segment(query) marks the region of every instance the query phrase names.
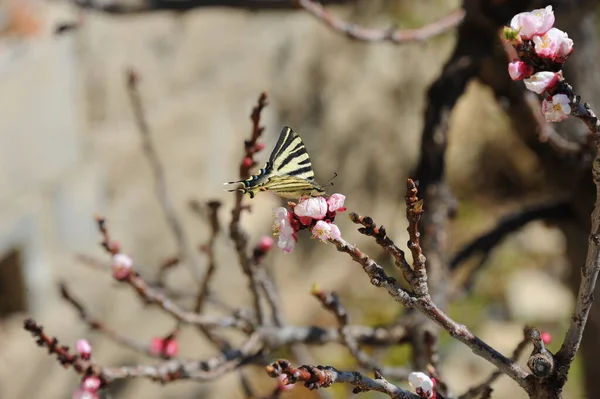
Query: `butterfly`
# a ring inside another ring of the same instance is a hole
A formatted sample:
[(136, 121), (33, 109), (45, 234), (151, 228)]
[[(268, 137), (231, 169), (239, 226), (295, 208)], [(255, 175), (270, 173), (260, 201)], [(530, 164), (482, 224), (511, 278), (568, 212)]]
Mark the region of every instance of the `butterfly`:
[(272, 191), (281, 197), (294, 199), (302, 197), (313, 197), (325, 195), (326, 193), (323, 187), (315, 182), (311, 162), (305, 146), (299, 135), (291, 127), (285, 126), (280, 133), (278, 141), (273, 150), (267, 163), (258, 173), (245, 180), (230, 182), (223, 184), (242, 184), (239, 188), (227, 190), (231, 192), (241, 191), (253, 198), (259, 191)]

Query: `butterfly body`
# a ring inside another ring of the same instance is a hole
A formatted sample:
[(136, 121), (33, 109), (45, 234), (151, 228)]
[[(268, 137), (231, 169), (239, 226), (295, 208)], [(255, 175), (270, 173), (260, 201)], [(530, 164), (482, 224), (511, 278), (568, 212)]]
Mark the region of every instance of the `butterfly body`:
[(244, 186), (230, 191), (241, 191), (253, 198), (259, 191), (271, 191), (284, 198), (296, 199), (302, 197), (313, 197), (327, 194), (321, 185), (315, 182), (311, 162), (305, 147), (299, 135), (289, 127), (285, 126), (282, 130), (277, 143), (266, 165), (258, 173), (245, 180), (230, 182), (225, 184), (240, 184)]

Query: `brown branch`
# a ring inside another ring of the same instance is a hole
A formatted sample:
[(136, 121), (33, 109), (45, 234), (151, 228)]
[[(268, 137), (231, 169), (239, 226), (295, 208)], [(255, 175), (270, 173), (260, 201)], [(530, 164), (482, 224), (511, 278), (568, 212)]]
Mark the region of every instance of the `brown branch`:
[[(244, 194), (240, 191), (235, 191), (235, 202), (232, 211), (232, 216), (229, 228), (229, 235), (234, 244), (240, 265), (244, 274), (248, 277), (250, 289), (252, 293), (254, 302), (254, 307), (259, 326), (264, 324), (264, 312), (261, 301), (261, 290), (260, 283), (257, 278), (255, 270), (248, 253), (248, 239), (246, 234), (242, 229), (240, 224), (241, 214), (244, 208), (242, 204)], [(261, 150), (261, 146), (257, 145), (258, 140), (264, 131), (264, 127), (260, 126), (260, 117), (263, 109), (268, 105), (267, 95), (264, 91), (259, 97), (257, 104), (253, 109), (250, 118), (252, 122), (252, 130), (250, 139), (244, 142), (245, 157), (240, 164), (239, 179), (245, 179), (249, 177), (251, 168), (256, 164), (253, 157), (255, 153)], [(248, 158), (252, 162), (244, 162)]]
[[(600, 270), (600, 121), (587, 103), (582, 103), (580, 97), (573, 94), (568, 97), (572, 99), (572, 115), (583, 121), (587, 126), (596, 143), (596, 153), (592, 168), (593, 181), (596, 187), (596, 202), (591, 217), (592, 226), (588, 246), (588, 252), (586, 262), (581, 271), (581, 280), (574, 311), (564, 340), (560, 349), (556, 354), (558, 378), (563, 385), (566, 381), (569, 370), (581, 343), (582, 338), (594, 297), (594, 292)], [(568, 91), (573, 91), (569, 85), (565, 84)]]
[(425, 41), (448, 31), (453, 28), (457, 27), (463, 20), (465, 13), (462, 9), (455, 11), (436, 21), (417, 29), (405, 29), (401, 30), (387, 29), (372, 29), (361, 27), (343, 20), (327, 11), (322, 5), (315, 1), (311, 0), (296, 0), (299, 6), (316, 18), (334, 30), (342, 33), (352, 39), (370, 42), (391, 42), (395, 44), (400, 44)]
[(513, 361), (505, 357), (472, 333), (466, 326), (458, 324), (434, 304), (430, 296), (414, 297), (397, 285), (395, 279), (387, 275), (382, 267), (355, 246), (350, 244), (344, 240), (332, 238), (328, 241), (333, 243), (339, 251), (349, 254), (355, 262), (359, 263), (370, 279), (371, 284), (377, 287), (383, 288), (398, 302), (407, 307), (414, 308), (420, 311), (428, 318), (444, 329), (453, 337), (466, 345), (477, 355), (489, 361), (514, 380), (528, 392), (531, 392), (531, 383), (526, 379), (529, 374)]
[(330, 366), (301, 366), (297, 368), (292, 367), (288, 360), (279, 360), (265, 367), (266, 371), (269, 376), (273, 378), (279, 378), (280, 375), (285, 375), (288, 383), (304, 382), (304, 386), (311, 390), (330, 387), (333, 383), (346, 383), (355, 386), (353, 393), (374, 391), (383, 393), (394, 399), (419, 399), (418, 395), (402, 389), (388, 382), (379, 372), (375, 372), (375, 378), (371, 379), (357, 372), (346, 372), (340, 371)]
[(152, 141), (150, 128), (148, 124), (141, 97), (138, 89), (139, 77), (135, 71), (129, 70), (127, 74), (127, 87), (130, 100), (134, 113), (135, 120), (142, 142), (142, 148), (151, 168), (154, 180), (155, 192), (157, 198), (165, 216), (168, 224), (176, 241), (178, 249), (178, 259), (187, 261), (193, 276), (199, 279), (200, 268), (196, 261), (194, 256), (189, 252), (189, 241), (182, 224), (178, 217), (168, 190), (165, 172), (155, 147)]
[[(327, 343), (336, 342), (342, 343), (342, 338), (337, 328), (333, 328), (327, 329), (315, 326), (285, 326), (281, 327), (269, 326), (262, 326), (258, 331), (265, 345), (274, 350), (296, 343), (302, 343), (310, 345), (322, 345)], [(399, 345), (408, 342), (409, 338), (407, 328), (401, 325), (397, 325), (390, 327), (373, 327), (358, 325), (348, 325), (345, 332), (353, 337), (352, 338), (361, 344), (379, 347), (385, 347), (391, 345)]]
[(43, 332), (43, 328), (32, 319), (26, 319), (23, 327), (36, 338), (39, 346), (47, 348), (50, 354), (55, 354), (59, 362), (66, 367), (70, 366), (80, 374), (99, 377), (103, 386), (115, 380), (138, 377), (146, 378), (163, 383), (184, 379), (202, 380), (213, 380), (242, 365), (248, 363), (256, 362), (260, 355), (261, 350), (260, 342), (256, 334), (249, 337), (247, 341), (237, 350), (202, 361), (183, 361), (175, 359), (152, 365), (146, 365), (118, 367), (105, 367), (71, 354), (67, 346), (59, 346), (57, 338), (51, 338)]
[(122, 334), (118, 331), (110, 328), (103, 323), (100, 319), (93, 317), (81, 302), (73, 297), (65, 283), (61, 282), (59, 286), (62, 298), (74, 307), (81, 319), (93, 330), (98, 331), (112, 340), (119, 344), (153, 357), (160, 356), (152, 351), (150, 349), (150, 345), (126, 336)]

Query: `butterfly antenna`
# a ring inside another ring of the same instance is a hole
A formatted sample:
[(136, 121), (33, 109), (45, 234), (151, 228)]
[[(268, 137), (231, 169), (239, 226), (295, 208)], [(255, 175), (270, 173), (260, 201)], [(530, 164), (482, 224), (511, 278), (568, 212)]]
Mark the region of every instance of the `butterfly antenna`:
[(329, 183), (328, 186), (333, 186), (334, 184), (332, 180), (334, 179), (339, 175), (335, 172), (334, 171), (334, 176), (325, 182), (324, 185), (328, 183)]

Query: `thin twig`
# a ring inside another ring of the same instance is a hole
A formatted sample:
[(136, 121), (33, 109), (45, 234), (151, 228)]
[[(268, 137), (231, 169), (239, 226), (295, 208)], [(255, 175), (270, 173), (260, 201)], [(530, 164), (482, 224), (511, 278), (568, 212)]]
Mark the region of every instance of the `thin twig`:
[(299, 6), (316, 18), (334, 30), (342, 33), (352, 39), (370, 42), (390, 42), (396, 44), (401, 44), (424, 41), (444, 33), (458, 26), (463, 20), (465, 13), (463, 9), (457, 10), (441, 18), (436, 21), (417, 29), (372, 29), (361, 27), (343, 20), (327, 11), (322, 5), (315, 1), (311, 0), (296, 0)]
[(141, 98), (138, 88), (139, 77), (135, 71), (129, 70), (127, 76), (127, 85), (129, 97), (133, 108), (136, 123), (142, 142), (142, 148), (151, 168), (153, 175), (155, 187), (155, 193), (178, 246), (178, 259), (187, 261), (193, 276), (199, 279), (200, 268), (190, 250), (188, 245), (189, 241), (182, 224), (178, 217), (168, 190), (165, 173), (157, 152), (152, 141), (150, 130)]
[(59, 286), (62, 298), (74, 307), (81, 319), (93, 330), (101, 332), (101, 333), (117, 343), (125, 346), (150, 356), (157, 357), (161, 357), (156, 353), (151, 350), (149, 344), (145, 343), (124, 335), (118, 331), (110, 328), (107, 326), (100, 320), (92, 316), (81, 302), (73, 297), (65, 283), (61, 282)]
[(420, 397), (412, 392), (406, 391), (388, 382), (379, 372), (375, 372), (375, 378), (371, 379), (357, 372), (346, 372), (340, 371), (330, 366), (309, 366), (305, 365), (297, 368), (292, 367), (288, 360), (279, 360), (265, 367), (266, 371), (269, 376), (273, 378), (279, 378), (280, 375), (285, 375), (288, 383), (304, 382), (304, 386), (311, 390), (330, 387), (334, 383), (346, 383), (355, 386), (353, 393), (374, 391), (383, 393), (394, 399), (419, 399)]
[(209, 201), (207, 205), (209, 212), (210, 237), (207, 243), (202, 246), (202, 251), (207, 255), (208, 261), (208, 266), (205, 274), (202, 280), (201, 286), (197, 296), (196, 303), (194, 308), (194, 312), (201, 313), (205, 302), (209, 294), (210, 284), (216, 270), (217, 263), (216, 262), (214, 247), (220, 230), (220, 222), (218, 216), (218, 212), (221, 205), (220, 201)]
[[(234, 327), (246, 332), (250, 332), (254, 328), (249, 322), (238, 315), (230, 316), (216, 316), (202, 315), (184, 310), (174, 301), (170, 298), (162, 291), (156, 290), (146, 283), (144, 279), (136, 272), (132, 270), (127, 277), (121, 280), (133, 287), (140, 297), (146, 303), (153, 304), (158, 306), (183, 323), (201, 326), (208, 328), (223, 327)], [(97, 217), (97, 221), (98, 227), (103, 237), (102, 245), (107, 251), (113, 255), (119, 253), (119, 247), (111, 239), (106, 225), (106, 221), (101, 217)]]
[[(235, 196), (235, 202), (232, 211), (232, 216), (229, 228), (229, 234), (231, 239), (234, 243), (239, 262), (243, 272), (248, 277), (250, 289), (252, 293), (256, 315), (259, 325), (264, 324), (265, 314), (261, 301), (261, 293), (260, 284), (257, 278), (254, 267), (248, 253), (248, 239), (246, 234), (242, 229), (240, 224), (241, 214), (244, 208), (242, 203), (244, 194), (240, 191), (236, 191)], [(253, 157), (256, 152), (260, 151), (261, 147), (256, 144), (264, 131), (264, 127), (260, 126), (260, 118), (262, 110), (268, 105), (267, 96), (263, 91), (259, 97), (257, 104), (253, 109), (250, 117), (252, 122), (252, 131), (250, 139), (245, 141), (244, 151), (245, 151), (244, 159), (240, 164), (239, 179), (247, 179), (250, 175), (250, 171), (255, 162)], [(250, 159), (251, 163), (244, 162), (245, 159)]]

